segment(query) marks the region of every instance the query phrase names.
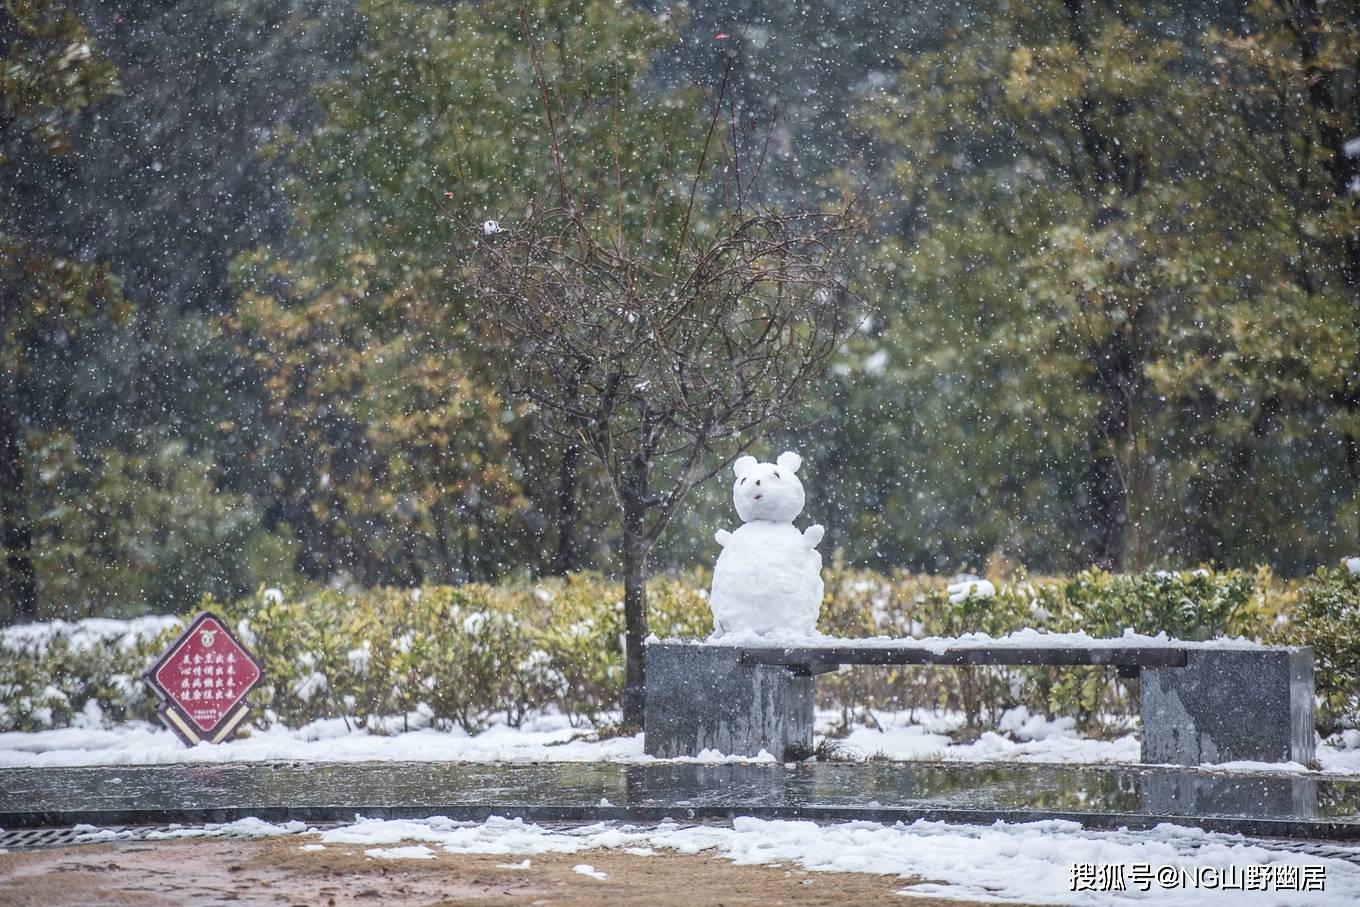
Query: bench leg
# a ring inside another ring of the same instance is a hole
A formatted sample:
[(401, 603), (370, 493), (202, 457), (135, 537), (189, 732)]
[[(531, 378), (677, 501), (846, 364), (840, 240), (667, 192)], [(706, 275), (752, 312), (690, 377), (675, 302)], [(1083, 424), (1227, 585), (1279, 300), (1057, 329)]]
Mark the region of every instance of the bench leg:
[(707, 748), (728, 755), (756, 756), (763, 750), (782, 761), (795, 761), (812, 755), (813, 698), (813, 677), (797, 675), (786, 666), (741, 664), (737, 647), (652, 643), (647, 650), (645, 733), (645, 752), (660, 758), (695, 756)]
[(1310, 648), (1265, 650), (1190, 649), (1185, 667), (1144, 667), (1140, 675), (1143, 762), (1191, 765), (1237, 761), (1285, 762), (1292, 761), (1307, 765), (1315, 759), (1313, 654)]

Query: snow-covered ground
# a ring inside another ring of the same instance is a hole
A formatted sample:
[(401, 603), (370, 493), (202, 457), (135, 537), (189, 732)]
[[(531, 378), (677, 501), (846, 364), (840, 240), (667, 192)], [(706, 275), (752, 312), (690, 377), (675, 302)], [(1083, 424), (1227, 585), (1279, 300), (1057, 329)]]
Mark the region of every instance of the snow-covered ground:
[[(1109, 905), (1346, 905), (1360, 904), (1360, 865), (1345, 860), (1294, 852), (1274, 844), (1167, 824), (1143, 832), (1086, 830), (1068, 821), (958, 825), (919, 820), (910, 824), (836, 823), (738, 818), (730, 825), (683, 825), (668, 821), (648, 826), (603, 823), (573, 828), (548, 828), (516, 819), (493, 818), (481, 823), (457, 822), (441, 817), (418, 820), (371, 820), (357, 817), (354, 823), (322, 831), (303, 830), (297, 822), (277, 826), (255, 819), (204, 828), (171, 828), (163, 837), (210, 833), (244, 836), (299, 834), (299, 849), (310, 853), (339, 847), (382, 860), (433, 860), (441, 853), (506, 855), (505, 867), (533, 874), (535, 854), (616, 850), (645, 858), (666, 853), (711, 855), (745, 865), (771, 864), (796, 865), (811, 871), (850, 872), (894, 876), (904, 880), (903, 895), (1002, 903)], [(575, 870), (592, 879), (605, 880), (608, 875), (583, 862)], [(90, 830), (91, 840), (104, 840), (119, 833)], [(1221, 881), (1237, 873), (1238, 888), (1226, 888)], [(1259, 890), (1242, 889), (1248, 878), (1256, 878)], [(1126, 890), (1112, 890), (1118, 880)]]
[[(642, 735), (598, 738), (590, 727), (573, 727), (561, 716), (547, 716), (514, 728), (499, 724), (473, 737), (461, 731), (438, 731), (422, 725), (426, 718), (414, 713), (407, 722), (414, 730), (385, 736), (373, 735), (335, 718), (295, 729), (277, 726), (228, 743), (187, 748), (168, 730), (138, 721), (106, 729), (88, 721), (87, 726), (37, 732), (0, 734), (0, 767), (262, 761), (401, 761), (532, 762), (653, 761), (644, 753)], [(1138, 763), (1139, 741), (1132, 733), (1106, 741), (1079, 735), (1071, 718), (1048, 719), (1030, 715), (1022, 708), (1007, 712), (1000, 722), (1002, 732), (986, 732), (972, 742), (955, 742), (948, 734), (963, 723), (958, 713), (876, 713), (880, 727), (857, 727), (837, 742), (838, 756), (849, 759), (936, 760), (967, 762), (1009, 761), (1051, 763)], [(1318, 756), (1323, 773), (1360, 775), (1360, 733), (1350, 732), (1344, 745), (1319, 745)], [(1294, 763), (1265, 765), (1244, 763), (1210, 767), (1219, 770), (1308, 771)], [(748, 761), (708, 751), (694, 761)], [(818, 724), (824, 732), (834, 713), (822, 713)]]

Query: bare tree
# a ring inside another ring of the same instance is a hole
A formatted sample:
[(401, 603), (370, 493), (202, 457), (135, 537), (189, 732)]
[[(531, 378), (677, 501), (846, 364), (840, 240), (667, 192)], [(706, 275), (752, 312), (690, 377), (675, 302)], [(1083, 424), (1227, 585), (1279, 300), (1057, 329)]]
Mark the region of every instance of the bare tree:
[[(637, 727), (642, 719), (648, 555), (691, 488), (720, 470), (748, 445), (756, 429), (789, 412), (853, 327), (843, 273), (846, 249), (855, 224), (850, 203), (835, 211), (777, 211), (760, 202), (753, 191), (760, 168), (737, 158), (743, 139), (734, 109), (723, 123), (729, 65), (694, 136), (655, 135), (663, 147), (625, 152), (622, 139), (572, 147), (574, 167), (568, 170), (558, 139), (569, 127), (534, 53), (551, 156), (549, 182), (518, 223), (463, 223), (473, 251), (466, 259), (469, 285), (504, 338), (511, 389), (539, 406), (566, 445), (580, 447), (598, 460), (621, 513), (626, 672), (622, 705), (625, 726)], [(675, 161), (691, 138), (688, 176), (645, 161)], [(604, 175), (597, 183), (578, 178), (581, 172)]]

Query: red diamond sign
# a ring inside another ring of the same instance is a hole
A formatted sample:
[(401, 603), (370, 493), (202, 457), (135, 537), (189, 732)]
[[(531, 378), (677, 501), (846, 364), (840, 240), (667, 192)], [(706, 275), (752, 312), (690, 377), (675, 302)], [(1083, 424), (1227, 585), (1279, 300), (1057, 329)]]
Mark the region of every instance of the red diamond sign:
[(246, 715), (245, 696), (262, 678), (262, 667), (214, 614), (204, 612), (197, 616), (144, 677), (164, 702), (157, 715), (189, 746), (205, 741), (216, 743), (225, 740)]

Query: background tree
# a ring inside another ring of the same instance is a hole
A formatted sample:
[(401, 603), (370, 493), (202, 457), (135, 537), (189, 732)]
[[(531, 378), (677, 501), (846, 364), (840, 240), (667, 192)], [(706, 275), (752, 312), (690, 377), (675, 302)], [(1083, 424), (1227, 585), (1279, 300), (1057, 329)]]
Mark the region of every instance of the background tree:
[[(1285, 277), (1290, 259), (1279, 254), (1313, 231), (1304, 200), (1328, 201), (1330, 248), (1316, 243), (1315, 267), (1340, 274), (1351, 199), (1337, 194), (1332, 152), (1314, 122), (1293, 28), (1274, 5), (1257, 7), (1241, 35), (1216, 26), (1213, 7), (1187, 8), (1170, 19), (1160, 7), (1055, 2), (994, 14), (942, 50), (904, 57), (899, 80), (867, 103), (859, 121), (875, 142), (866, 161), (895, 200), (874, 274), (885, 320), (877, 347), (894, 367), (877, 382), (926, 392), (908, 409), (919, 426), (896, 473), (916, 487), (897, 497), (915, 520), (941, 514), (940, 528), (914, 534), (939, 546), (909, 558), (929, 568), (980, 560), (998, 549), (1041, 570), (1097, 564), (1136, 567), (1197, 557), (1225, 565), (1265, 558), (1281, 564), (1340, 541), (1325, 528), (1346, 520), (1353, 479), (1328, 485), (1323, 477), (1347, 472), (1336, 442), (1319, 433), (1316, 412), (1337, 412), (1335, 395), (1323, 403), (1309, 375), (1318, 362), (1338, 363), (1337, 347), (1325, 353), (1315, 345), (1348, 321), (1344, 304), (1319, 323)], [(1228, 75), (1229, 47), (1259, 53), (1251, 80), (1263, 94), (1244, 103), (1242, 75)], [(1339, 46), (1346, 16), (1337, 7), (1325, 40)], [(878, 430), (852, 402), (844, 421)], [(1303, 117), (1271, 119), (1275, 97)], [(1273, 493), (1287, 473), (1294, 495)], [(1351, 65), (1340, 45), (1333, 66)], [(1340, 112), (1342, 89), (1329, 103)]]
[[(691, 489), (724, 467), (767, 424), (788, 413), (853, 325), (841, 268), (852, 224), (848, 207), (834, 212), (781, 213), (763, 204), (759, 195), (760, 163), (741, 160), (742, 135), (721, 129), (730, 66), (709, 101), (708, 121), (695, 120), (681, 101), (645, 98), (615, 64), (588, 73), (590, 103), (565, 107), (557, 83), (561, 62), (572, 58), (571, 45), (559, 46), (547, 66), (537, 52), (542, 29), (525, 17), (525, 34), (541, 90), (544, 141), (551, 154), (546, 187), (514, 223), (475, 222), (451, 212), (475, 246), (467, 265), (471, 285), (513, 353), (512, 380), (517, 392), (553, 416), (547, 424), (591, 453), (601, 466), (619, 511), (624, 589), (626, 675), (622, 706), (625, 726), (641, 725), (645, 676), (646, 592), (649, 553)], [(663, 123), (660, 133), (639, 137), (616, 128), (619, 122)]]
[[(693, 175), (705, 106), (693, 86), (713, 79), (715, 48), (731, 63), (715, 160), (764, 160), (758, 191), (764, 202), (808, 211), (867, 181), (880, 216), (846, 271), (872, 309), (799, 407), (810, 492), (831, 551), (856, 564), (946, 572), (1006, 559), (1043, 572), (1106, 565), (1265, 564), (1292, 574), (1353, 551), (1360, 531), (1356, 260), (1357, 24), (1352, 4), (1320, 0), (1199, 0), (1186, 4), (1057, 2), (995, 8), (930, 0), (884, 18), (879, 0), (698, 0), (685, 6), (535, 1), (524, 8), (562, 112), (562, 161), (573, 185), (594, 185), (595, 145), (667, 148), (668, 136), (693, 135), (655, 163), (682, 187)], [(223, 596), (293, 578), (399, 584), (560, 572), (617, 562), (609, 481), (579, 434), (555, 440), (556, 419), (508, 390), (497, 366), (514, 353), (460, 274), (455, 221), (430, 217), (431, 200), (446, 200), (462, 223), (520, 222), (549, 179), (540, 94), (515, 4), (397, 0), (157, 0), (145, 3), (29, 0), (0, 13), (5, 63), (3, 209), (5, 592), (45, 615), (161, 610), (209, 588)], [(694, 488), (647, 559), (656, 569), (709, 561), (711, 525), (730, 507), (723, 481)], [(602, 117), (617, 86), (630, 118)], [(172, 529), (154, 519), (153, 506), (180, 514)], [(112, 64), (123, 92), (107, 93)]]
[(18, 621), (35, 615), (38, 597), (37, 573), (33, 561), (32, 503), (27, 460), (35, 396), (27, 368), (38, 346), (62, 342), (82, 321), (97, 315), (117, 316), (123, 312), (118, 285), (105, 266), (76, 260), (65, 250), (32, 242), (31, 226), (48, 202), (43, 187), (50, 170), (48, 158), (69, 152), (68, 126), (86, 107), (117, 90), (114, 70), (91, 49), (89, 36), (82, 22), (57, 0), (12, 0), (0, 8), (0, 102), (0, 207), (5, 211), (0, 226), (0, 546), (4, 551), (4, 590), (11, 618)]
[[(316, 3), (227, 2), (208, 9), (190, 0), (127, 6), (73, 0), (63, 3), (16, 3), (0, 12), (6, 38), (4, 217), (7, 257), (6, 292), (24, 317), (7, 319), (5, 414), (19, 430), (16, 503), (6, 513), (30, 523), (31, 554), (9, 575), (35, 594), (17, 615), (0, 599), (0, 616), (70, 616), (172, 609), (208, 589), (229, 595), (290, 576), (288, 528), (261, 526), (261, 482), (238, 451), (254, 396), (229, 348), (213, 340), (207, 315), (230, 305), (226, 274), (232, 256), (276, 228), (283, 214), (280, 165), (255, 153), (270, 129), (306, 121), (312, 81), (331, 72), (331, 44), (343, 47), (344, 17), (337, 8), (321, 18)], [(173, 526), (160, 517), (165, 511), (179, 514)]]
[[(1285, 433), (1308, 452), (1303, 480), (1323, 502), (1296, 534), (1295, 550), (1317, 550), (1349, 523), (1351, 548), (1360, 538), (1360, 156), (1360, 18), (1354, 3), (1300, 1), (1251, 4), (1242, 30), (1210, 29), (1202, 39), (1214, 71), (1194, 105), (1187, 105), (1184, 129), (1205, 149), (1198, 192), (1231, 265), (1222, 302), (1234, 318), (1223, 327), (1248, 355), (1213, 362), (1221, 386), (1238, 387), (1253, 381), (1264, 389), (1261, 401), (1247, 412), (1246, 426), (1226, 452), (1232, 467), (1208, 493), (1223, 501), (1236, 498), (1251, 467), (1270, 455), (1270, 434)], [(1219, 558), (1225, 545), (1213, 544), (1236, 528), (1225, 520), (1200, 527), (1212, 544), (1206, 554)], [(1298, 483), (1297, 462), (1275, 462), (1270, 487)]]
[(113, 268), (133, 309), (128, 318), (106, 328), (98, 323), (38, 365), (48, 398), (61, 408), (51, 416), (70, 428), (85, 459), (103, 448), (153, 460), (162, 448), (184, 440), (188, 456), (214, 463), (221, 491), (252, 496), (267, 512), (269, 480), (249, 454), (258, 425), (258, 384), (232, 348), (215, 336), (215, 319), (234, 307), (229, 268), (236, 257), (263, 244), (286, 242), (291, 213), (284, 182), (292, 167), (284, 157), (262, 153), (281, 133), (309, 131), (319, 117), (314, 87), (343, 73), (359, 40), (353, 0), (161, 0), (133, 3), (69, 0), (93, 32), (106, 59), (117, 68), (122, 92), (71, 128), (76, 153), (64, 157), (62, 178), (46, 185), (55, 203), (39, 229)]
[[(477, 222), (521, 209), (541, 185), (539, 98), (519, 16), (512, 4), (468, 4), (447, 8), (387, 0), (363, 2), (364, 46), (350, 75), (322, 90), (323, 126), (282, 145), (297, 174), (288, 187), (294, 201), (295, 241), (242, 263), (243, 306), (232, 323), (235, 336), (263, 375), (273, 432), (259, 435), (255, 455), (277, 479), (279, 517), (306, 539), (306, 571), (322, 576), (343, 570), (368, 582), (485, 579), (518, 569), (552, 573), (587, 564), (609, 541), (593, 533), (602, 496), (577, 447), (546, 445), (531, 406), (505, 398), (497, 362), (507, 354), (478, 303), (458, 283), (449, 256), (453, 225), (430, 218), (433, 202), (451, 190)], [(674, 35), (654, 17), (606, 2), (541, 2), (526, 11), (547, 37), (541, 52), (561, 70), (559, 102), (572, 109), (597, 103), (601, 73), (616, 72), (621, 90), (635, 92), (657, 49)], [(644, 120), (624, 120), (615, 126), (632, 137), (660, 128)]]
[(436, 294), (441, 282), (413, 281), (401, 290), (380, 291), (373, 287), (371, 259), (356, 259), (351, 280), (322, 282), (305, 275), (304, 268), (252, 258), (242, 263), (244, 289), (240, 306), (229, 325), (260, 373), (266, 402), (265, 418), (275, 429), (255, 438), (262, 465), (275, 477), (276, 516), (298, 536), (301, 571), (314, 577), (345, 576), (364, 584), (487, 581), (532, 554), (524, 497), (511, 457), (505, 404), (471, 364), (474, 328)]

